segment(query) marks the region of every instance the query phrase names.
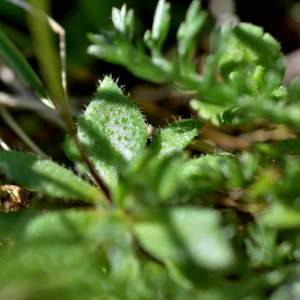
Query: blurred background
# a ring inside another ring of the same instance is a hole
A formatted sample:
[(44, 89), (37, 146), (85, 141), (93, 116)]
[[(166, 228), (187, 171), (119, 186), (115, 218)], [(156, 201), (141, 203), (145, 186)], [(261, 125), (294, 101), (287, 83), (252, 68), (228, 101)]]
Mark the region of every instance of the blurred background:
[[(48, 13), (66, 30), (67, 64), (67, 75), (70, 104), (74, 115), (82, 112), (85, 106), (90, 101), (99, 81), (106, 75), (111, 75), (115, 79), (119, 78), (119, 84), (125, 87), (125, 93), (142, 108), (149, 124), (157, 127), (166, 125), (166, 120), (172, 121), (180, 116), (187, 118), (195, 114), (188, 106), (189, 98), (160, 86), (148, 82), (144, 82), (130, 74), (122, 67), (106, 63), (87, 55), (86, 49), (90, 43), (85, 36), (87, 32), (98, 33), (102, 30), (112, 31), (111, 13), (112, 7), (122, 8), (123, 0), (113, 0), (109, 1), (99, 0), (51, 0)], [(203, 9), (209, 10), (210, 17), (203, 34), (199, 38), (198, 48), (194, 58), (200, 72), (204, 62), (210, 51), (210, 32), (214, 26), (221, 26), (226, 23), (231, 22), (235, 25), (241, 22), (249, 22), (262, 27), (279, 41), (286, 58), (288, 68), (285, 77), (286, 84), (298, 76), (300, 69), (300, 24), (300, 1), (290, 0), (202, 0)], [(68, 165), (70, 163), (61, 150), (63, 146), (64, 134), (63, 125), (60, 121), (58, 113), (51, 111), (37, 100), (30, 90), (26, 88), (0, 56), (0, 105), (7, 108), (10, 116), (39, 147), (56, 161), (62, 162)], [(26, 12), (17, 6), (5, 0), (0, 0), (0, 27), (23, 53), (40, 77), (45, 80), (43, 72), (39, 67), (36, 57), (35, 46), (32, 41), (28, 27)], [(259, 125), (237, 128), (233, 128), (226, 126), (216, 128), (208, 123), (207, 129), (203, 129), (201, 139), (228, 151), (233, 151), (241, 149), (254, 139), (261, 139), (261, 135), (252, 134), (261, 129)], [(156, 0), (143, 1), (133, 0), (126, 0), (127, 7), (135, 10), (135, 39), (142, 38), (146, 29), (151, 28), (155, 8), (157, 4)], [(191, 1), (176, 0), (171, 2), (171, 10), (172, 22), (169, 35), (164, 47), (164, 53), (166, 57), (176, 49), (176, 33), (180, 24), (184, 19), (186, 11)], [(2, 115), (0, 119), (0, 137), (10, 148), (25, 151), (31, 151), (27, 145)], [(279, 139), (286, 136), (278, 134), (277, 136), (269, 136), (264, 139)], [(54, 36), (56, 45), (58, 50), (58, 37)]]

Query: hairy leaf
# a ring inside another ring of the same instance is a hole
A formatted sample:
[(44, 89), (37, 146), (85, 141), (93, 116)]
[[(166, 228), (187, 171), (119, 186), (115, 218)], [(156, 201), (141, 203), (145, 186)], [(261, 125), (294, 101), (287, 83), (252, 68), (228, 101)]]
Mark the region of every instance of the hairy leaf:
[(173, 123), (167, 126), (161, 130), (153, 140), (150, 146), (154, 153), (160, 157), (160, 158), (171, 155), (175, 153), (181, 152), (192, 140), (196, 136), (199, 131), (205, 124), (203, 121), (197, 120), (181, 120)]
[(41, 159), (25, 153), (13, 151), (10, 152), (0, 151), (0, 173), (7, 176), (11, 180), (16, 181), (19, 185), (36, 190), (38, 192), (53, 197), (80, 200), (87, 203), (94, 203), (97, 201), (103, 201), (104, 197), (101, 192), (78, 177), (72, 172), (60, 166), (53, 162)]
[(81, 143), (88, 156), (93, 163), (100, 174), (107, 183), (111, 185), (116, 184), (119, 170), (123, 170), (129, 165), (133, 158), (139, 155), (145, 149), (147, 138), (147, 127), (140, 111), (128, 98), (124, 96), (121, 90), (111, 78), (106, 77), (101, 83), (93, 99), (87, 108), (84, 114), (78, 117), (78, 135)]

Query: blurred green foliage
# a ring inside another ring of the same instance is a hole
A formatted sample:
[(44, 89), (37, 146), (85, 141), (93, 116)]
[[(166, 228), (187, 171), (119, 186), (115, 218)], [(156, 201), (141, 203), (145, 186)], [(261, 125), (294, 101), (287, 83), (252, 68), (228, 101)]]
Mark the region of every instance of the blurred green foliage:
[[(299, 299), (300, 208), (299, 187), (300, 168), (298, 135), (300, 128), (299, 80), (286, 87), (282, 84), (285, 67), (279, 44), (272, 36), (255, 25), (242, 23), (233, 28), (230, 24), (211, 33), (212, 51), (207, 58), (203, 74), (197, 73), (194, 58), (198, 38), (210, 18), (197, 0), (192, 2), (177, 32), (178, 48), (170, 58), (166, 58), (162, 50), (171, 25), (170, 3), (159, 0), (151, 30), (146, 30), (143, 39), (135, 33), (135, 13), (125, 5), (112, 9), (112, 24), (100, 34), (87, 34), (92, 44), (87, 53), (112, 63), (121, 65), (140, 78), (193, 94), (190, 103), (201, 119), (179, 120), (166, 126), (148, 141), (147, 126), (140, 109), (131, 102), (111, 77), (104, 77), (83, 114), (77, 117), (77, 137), (70, 135), (65, 138), (64, 151), (73, 162), (77, 175), (53, 162), (25, 153), (0, 151), (0, 172), (10, 181), (37, 193), (30, 199), (17, 195), (14, 202), (23, 201), (29, 208), (0, 214), (0, 299), (138, 299), (260, 300)], [(274, 145), (266, 143), (254, 143), (248, 151), (213, 154), (194, 152), (195, 157), (185, 150), (205, 124), (202, 119), (218, 125), (250, 125), (261, 118), (273, 126), (284, 124), (290, 128), (296, 138), (283, 139)], [(78, 1), (93, 27), (101, 26), (91, 1)], [(102, 193), (99, 182), (110, 191)], [(101, 7), (99, 13), (107, 14), (106, 6)], [(1, 209), (6, 210), (3, 200)]]

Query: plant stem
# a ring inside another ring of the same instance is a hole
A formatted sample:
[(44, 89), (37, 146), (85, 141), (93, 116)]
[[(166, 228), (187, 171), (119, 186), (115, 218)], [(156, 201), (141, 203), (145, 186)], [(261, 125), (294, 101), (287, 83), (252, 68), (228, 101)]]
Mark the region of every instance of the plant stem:
[(86, 154), (83, 150), (81, 146), (75, 131), (74, 130), (71, 134), (78, 149), (80, 153), (90, 172), (90, 173), (98, 187), (102, 190), (107, 198), (108, 202), (111, 204), (113, 204), (110, 192), (105, 184), (97, 173), (92, 163), (89, 159)]

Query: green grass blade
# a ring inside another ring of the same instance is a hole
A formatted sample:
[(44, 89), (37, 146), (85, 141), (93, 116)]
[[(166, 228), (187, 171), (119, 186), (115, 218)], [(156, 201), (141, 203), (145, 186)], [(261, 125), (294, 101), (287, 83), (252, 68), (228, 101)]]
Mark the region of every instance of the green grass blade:
[(42, 82), (39, 79), (27, 61), (21, 53), (0, 28), (0, 52), (12, 67), (13, 69), (24, 82), (28, 86), (33, 89), (37, 97), (45, 104), (51, 108), (56, 109), (54, 102), (53, 102), (43, 86)]

